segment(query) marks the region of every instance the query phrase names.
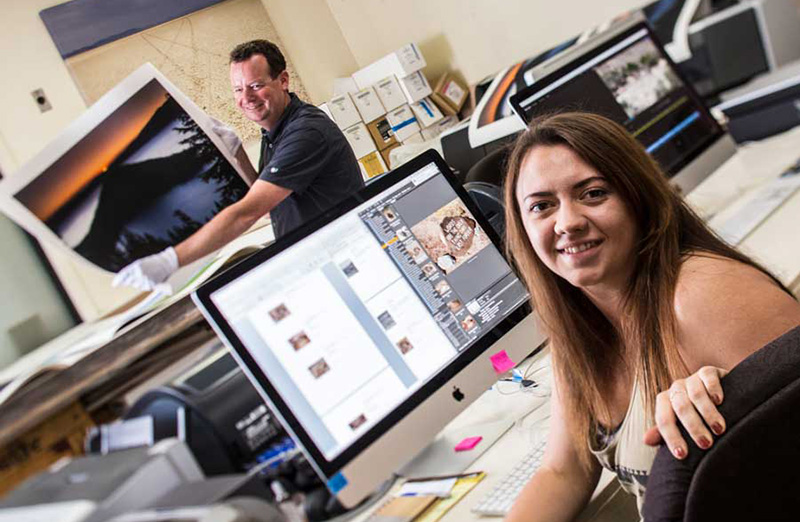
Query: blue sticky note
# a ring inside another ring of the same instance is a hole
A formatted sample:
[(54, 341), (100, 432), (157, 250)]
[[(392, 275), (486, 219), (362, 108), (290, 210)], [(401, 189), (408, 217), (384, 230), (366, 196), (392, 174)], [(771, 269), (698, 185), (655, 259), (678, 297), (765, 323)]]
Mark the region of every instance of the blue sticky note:
[(329, 478), (327, 482), (327, 486), (331, 493), (336, 494), (346, 487), (348, 484), (347, 480), (340, 471), (333, 476)]

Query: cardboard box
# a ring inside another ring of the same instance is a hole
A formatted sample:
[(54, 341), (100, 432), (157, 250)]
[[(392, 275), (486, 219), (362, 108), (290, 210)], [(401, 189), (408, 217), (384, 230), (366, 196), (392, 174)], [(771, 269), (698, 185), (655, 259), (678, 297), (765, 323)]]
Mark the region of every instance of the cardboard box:
[(392, 165), (390, 160), (391, 158), (391, 151), (401, 146), (401, 143), (395, 142), (394, 144), (380, 151), (380, 152), (385, 164), (387, 165), (387, 168), (391, 169)]
[(335, 121), (331, 112), (330, 108), (329, 108), (327, 103), (323, 103), (318, 106), (330, 119)]
[(388, 169), (381, 155), (377, 150), (364, 157), (359, 159), (359, 163), (361, 167), (362, 173), (365, 181), (372, 179), (384, 173), (388, 172)]
[(377, 150), (377, 148), (370, 135), (364, 123), (360, 122), (355, 125), (344, 130), (343, 132), (347, 140), (355, 154), (356, 158), (361, 158)]
[(391, 75), (395, 75), (399, 78), (405, 77), (425, 67), (426, 63), (423, 56), (416, 44), (410, 43), (385, 56), (360, 70), (355, 72), (352, 77), (359, 89), (368, 87)]
[(375, 91), (371, 86), (352, 95), (353, 102), (361, 116), (363, 122), (368, 123), (378, 119), (386, 113), (385, 109)]
[(444, 118), (444, 116), (436, 105), (429, 98), (425, 98), (411, 105), (412, 111), (422, 127), (425, 128), (429, 127), (433, 125)]
[(395, 75), (391, 75), (377, 82), (374, 87), (378, 96), (387, 112), (397, 108), (406, 103), (406, 98)]
[(399, 83), (408, 103), (414, 103), (432, 94), (432, 89), (423, 72), (417, 72), (405, 77), (399, 78)]
[(408, 105), (404, 105), (387, 113), (386, 117), (394, 133), (397, 140), (401, 142), (413, 134), (418, 133), (421, 129), (411, 109)]
[(391, 129), (391, 126), (386, 117), (382, 117), (368, 124), (367, 123), (367, 128), (379, 151), (398, 143), (394, 133)]
[(341, 78), (335, 78), (333, 82), (333, 96), (340, 96), (344, 94), (353, 94), (359, 91), (359, 89), (352, 77), (345, 77)]
[(425, 141), (433, 139), (439, 136), (443, 131), (456, 126), (459, 122), (456, 116), (448, 116), (431, 126), (423, 129), (421, 132)]
[(333, 117), (339, 128), (343, 130), (352, 126), (361, 121), (360, 115), (348, 94), (344, 94), (332, 98), (327, 104)]
[(407, 144), (411, 144), (424, 143), (425, 140), (420, 132), (415, 132), (417, 133), (412, 134), (404, 139), (402, 142), (404, 145)]
[(469, 90), (467, 86), (462, 83), (450, 73), (445, 73), (437, 83), (433, 94), (434, 100), (443, 102), (453, 109), (453, 114), (457, 113), (463, 106), (469, 95)]

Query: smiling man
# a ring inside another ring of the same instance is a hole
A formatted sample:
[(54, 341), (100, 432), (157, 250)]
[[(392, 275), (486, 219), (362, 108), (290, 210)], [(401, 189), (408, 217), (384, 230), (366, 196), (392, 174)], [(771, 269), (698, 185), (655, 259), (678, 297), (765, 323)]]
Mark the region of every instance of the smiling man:
[(278, 239), (360, 189), (364, 184), (354, 153), (336, 124), (318, 108), (302, 101), (293, 93), (289, 92), (289, 78), (284, 57), (276, 45), (265, 40), (255, 40), (237, 46), (230, 54), (230, 78), (236, 104), (246, 117), (260, 126), (262, 135), (259, 176), (243, 199), (224, 209), (194, 234), (176, 246), (136, 261), (120, 271), (114, 279), (114, 286), (125, 285), (147, 290), (164, 281), (179, 267), (192, 262), (220, 248), (247, 230), (261, 217), (270, 212), (275, 235)]

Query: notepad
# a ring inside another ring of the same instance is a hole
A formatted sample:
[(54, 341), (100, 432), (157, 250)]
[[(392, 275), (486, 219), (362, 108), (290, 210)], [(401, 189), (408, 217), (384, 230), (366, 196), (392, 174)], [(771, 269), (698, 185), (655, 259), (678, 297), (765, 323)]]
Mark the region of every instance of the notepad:
[(438, 498), (434, 496), (415, 496), (413, 497), (397, 497), (390, 500), (385, 503), (372, 515), (368, 518), (366, 522), (411, 522), (432, 505)]

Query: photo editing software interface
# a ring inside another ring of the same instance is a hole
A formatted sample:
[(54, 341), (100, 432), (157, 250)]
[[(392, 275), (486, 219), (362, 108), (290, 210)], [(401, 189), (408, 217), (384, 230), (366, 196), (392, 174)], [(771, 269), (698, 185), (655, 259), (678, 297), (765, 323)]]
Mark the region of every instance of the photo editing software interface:
[(463, 353), (473, 343), (528, 300), (528, 293), (488, 236), (436, 166), (433, 162), (318, 230), (211, 294), (212, 301), (326, 460), (335, 458)]
[(518, 94), (512, 102), (526, 124), (539, 115), (568, 110), (586, 111), (601, 114), (623, 125), (645, 148), (669, 175), (674, 175), (712, 141), (720, 131), (712, 117), (678, 74), (669, 60), (644, 26), (635, 27), (575, 59), (552, 73), (546, 75)]

